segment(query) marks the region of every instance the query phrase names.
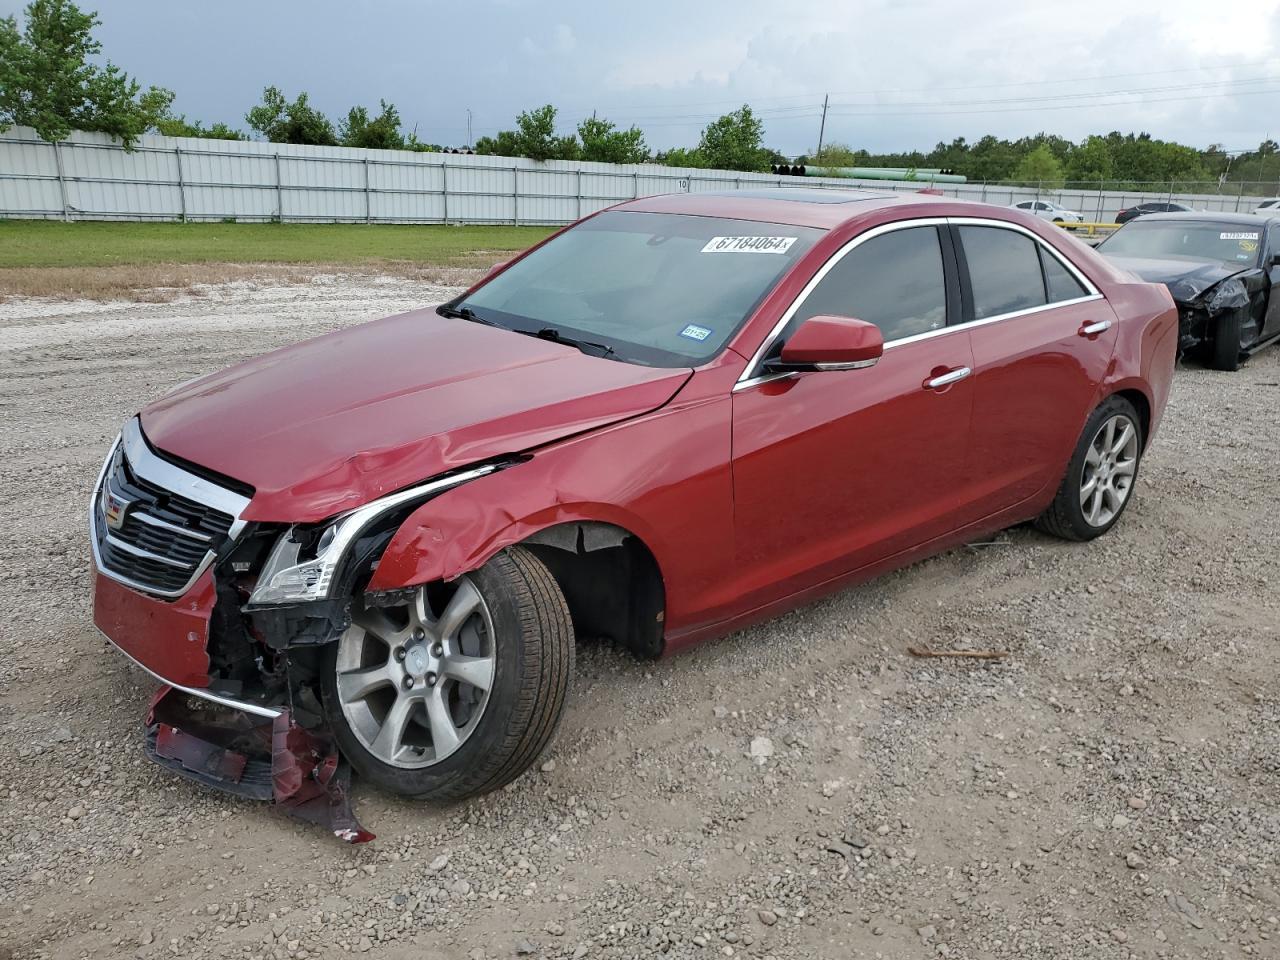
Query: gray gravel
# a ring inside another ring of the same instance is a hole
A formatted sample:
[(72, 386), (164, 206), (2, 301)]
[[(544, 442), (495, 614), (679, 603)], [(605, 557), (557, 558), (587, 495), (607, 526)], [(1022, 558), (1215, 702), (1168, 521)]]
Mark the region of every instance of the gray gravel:
[[(1234, 375), (1180, 368), (1170, 409), (1124, 521), (1101, 542), (1072, 546), (1017, 528), (667, 661), (642, 664), (611, 648), (581, 643), (573, 702), (547, 762), (498, 794), (446, 809), (426, 807), (358, 788), (358, 813), (379, 839), (355, 850), (262, 807), (199, 790), (153, 767), (141, 756), (140, 723), (152, 685), (92, 630), (83, 507), (107, 444), (126, 415), (178, 382), (288, 341), (443, 298), (449, 291), (404, 281), (326, 279), (296, 287), (228, 286), (170, 304), (0, 304), (0, 472), (8, 506), (0, 556), (0, 957), (337, 957), (353, 953), (392, 958), (587, 957), (808, 957), (1103, 958), (1280, 956), (1280, 494), (1280, 349), (1260, 355)], [(907, 645), (1008, 649), (1003, 662), (919, 661), (905, 655)]]

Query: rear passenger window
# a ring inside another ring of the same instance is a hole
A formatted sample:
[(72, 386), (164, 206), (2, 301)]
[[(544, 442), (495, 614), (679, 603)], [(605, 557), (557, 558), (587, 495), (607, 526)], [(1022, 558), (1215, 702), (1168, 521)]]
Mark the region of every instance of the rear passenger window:
[(1088, 291), (1054, 255), (1041, 248), (1039, 251), (1043, 267), (1047, 299), (1050, 304), (1088, 296)]
[(804, 320), (817, 315), (832, 315), (857, 318), (878, 325), (886, 342), (941, 328), (946, 325), (946, 291), (940, 242), (936, 227), (928, 226), (895, 230), (867, 241), (852, 250), (831, 269), (800, 306), (788, 327), (793, 330)]
[(961, 226), (959, 230), (972, 288), (974, 319), (983, 319), (1046, 304), (1045, 287), (1036, 243), (1026, 236), (1011, 230), (987, 227)]

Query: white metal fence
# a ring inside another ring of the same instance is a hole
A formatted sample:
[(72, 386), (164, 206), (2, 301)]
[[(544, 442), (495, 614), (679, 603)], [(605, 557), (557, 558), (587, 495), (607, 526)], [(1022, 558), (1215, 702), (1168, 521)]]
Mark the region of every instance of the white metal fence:
[[(627, 165), (448, 154), (146, 136), (129, 153), (104, 134), (76, 133), (61, 143), (44, 142), (30, 128), (16, 127), (0, 135), (0, 217), (111, 220), (145, 220), (515, 224), (563, 224), (625, 199), (658, 194), (774, 186), (919, 191), (927, 183), (793, 177), (641, 164)], [(1235, 183), (1229, 193), (1180, 194), (1154, 185), (1146, 192), (1076, 189), (1053, 192), (1018, 186), (969, 183), (936, 185), (945, 195), (1004, 205), (1039, 196), (1084, 213), (1087, 220), (1109, 221), (1119, 209), (1146, 199), (1175, 199), (1204, 210), (1251, 211), (1257, 201)]]

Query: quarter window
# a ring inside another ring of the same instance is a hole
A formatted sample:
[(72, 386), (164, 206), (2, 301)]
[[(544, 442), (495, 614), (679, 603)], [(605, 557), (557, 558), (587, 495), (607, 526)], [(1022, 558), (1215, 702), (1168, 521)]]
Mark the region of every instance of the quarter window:
[(1041, 247), (1039, 251), (1042, 263), (1048, 303), (1056, 303), (1088, 296), (1088, 291), (1055, 256)]
[(974, 319), (983, 319), (1046, 304), (1045, 286), (1036, 243), (1028, 237), (1011, 230), (989, 227), (960, 226), (959, 232), (972, 288)]
[(862, 243), (837, 262), (799, 307), (789, 326), (792, 331), (804, 320), (817, 315), (832, 315), (856, 318), (872, 323), (879, 327), (886, 342), (942, 328), (946, 323), (946, 287), (939, 235), (934, 226), (895, 230)]

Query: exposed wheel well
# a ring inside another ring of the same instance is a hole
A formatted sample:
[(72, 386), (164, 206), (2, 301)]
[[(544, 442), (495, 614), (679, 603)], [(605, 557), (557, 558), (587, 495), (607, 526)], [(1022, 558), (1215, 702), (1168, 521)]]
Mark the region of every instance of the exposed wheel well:
[(1124, 398), (1133, 405), (1139, 416), (1144, 448), (1150, 437), (1151, 411), (1149, 401), (1141, 391), (1135, 389), (1119, 390), (1116, 395)]
[(638, 657), (653, 658), (662, 652), (665, 614), (665, 591), (659, 567), (647, 545), (630, 531), (612, 524), (596, 522), (571, 522), (542, 530), (521, 543), (547, 566), (565, 595), (577, 635), (609, 638), (631, 649)]

